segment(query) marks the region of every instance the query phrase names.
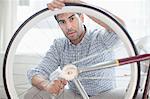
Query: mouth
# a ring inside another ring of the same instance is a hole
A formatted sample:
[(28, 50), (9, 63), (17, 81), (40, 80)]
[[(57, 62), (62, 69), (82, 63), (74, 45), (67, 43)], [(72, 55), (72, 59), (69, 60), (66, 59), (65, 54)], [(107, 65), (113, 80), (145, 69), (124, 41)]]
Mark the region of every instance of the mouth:
[(70, 36), (72, 36), (76, 33), (74, 32), (69, 32), (68, 35)]

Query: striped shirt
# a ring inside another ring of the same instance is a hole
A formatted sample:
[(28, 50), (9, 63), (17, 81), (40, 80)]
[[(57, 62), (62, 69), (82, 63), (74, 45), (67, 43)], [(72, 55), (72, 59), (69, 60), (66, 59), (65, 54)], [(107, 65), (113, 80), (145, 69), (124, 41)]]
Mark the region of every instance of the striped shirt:
[[(112, 60), (113, 58), (113, 53), (109, 50), (108, 49), (112, 47), (118, 40), (118, 39), (117, 35), (113, 32), (109, 32), (104, 29), (98, 30), (100, 29), (95, 29), (92, 31), (87, 31), (85, 34), (85, 35), (80, 43), (76, 45), (74, 45), (66, 38), (61, 38), (54, 40), (54, 41), (53, 45), (51, 45), (45, 56), (37, 67), (35, 68), (30, 69), (27, 74), (27, 75), (30, 81), (34, 75), (41, 75), (48, 79), (49, 79), (49, 75), (60, 66), (62, 69), (64, 65), (74, 63), (78, 67), (84, 67), (92, 65), (105, 61)], [(80, 80), (88, 95), (95, 95), (101, 92), (103, 92), (111, 89), (114, 88), (115, 84), (115, 78), (113, 78), (115, 74), (115, 72), (114, 68), (108, 68), (110, 69), (105, 69), (87, 72), (81, 73), (79, 76), (79, 78), (95, 77), (109, 77), (113, 79), (96, 79), (92, 80), (88, 79), (82, 79)], [(78, 90), (75, 85), (72, 81), (69, 81), (69, 88), (73, 91), (79, 93)], [(88, 59), (81, 61), (78, 60), (80, 60), (94, 54), (98, 54), (94, 57), (92, 57)], [(77, 61), (78, 61), (80, 62), (74, 62)]]

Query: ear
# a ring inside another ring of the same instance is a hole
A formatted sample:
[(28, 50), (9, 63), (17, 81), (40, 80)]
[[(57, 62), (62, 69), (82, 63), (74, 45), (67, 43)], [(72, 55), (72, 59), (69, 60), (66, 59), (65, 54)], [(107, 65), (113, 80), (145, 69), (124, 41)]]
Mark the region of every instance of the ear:
[(81, 13), (80, 18), (83, 24), (84, 22), (84, 14), (82, 14)]

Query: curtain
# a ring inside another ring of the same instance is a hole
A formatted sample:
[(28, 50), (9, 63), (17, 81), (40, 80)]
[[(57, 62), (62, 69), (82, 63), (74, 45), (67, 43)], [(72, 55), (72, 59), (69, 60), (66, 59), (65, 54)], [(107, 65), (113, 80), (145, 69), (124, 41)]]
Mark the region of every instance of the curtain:
[(16, 7), (17, 0), (0, 0), (0, 98), (1, 98), (5, 99), (6, 97), (5, 91), (4, 90), (2, 76), (2, 70), (3, 56), (2, 52), (3, 54), (5, 50), (10, 39), (13, 34), (13, 30), (15, 25), (15, 20), (17, 19), (16, 16), (16, 11), (17, 5)]
[(14, 29), (15, 25), (15, 22), (17, 18), (16, 17), (17, 1), (18, 0), (0, 0), (0, 51), (3, 52), (4, 52), (10, 39), (13, 34)]

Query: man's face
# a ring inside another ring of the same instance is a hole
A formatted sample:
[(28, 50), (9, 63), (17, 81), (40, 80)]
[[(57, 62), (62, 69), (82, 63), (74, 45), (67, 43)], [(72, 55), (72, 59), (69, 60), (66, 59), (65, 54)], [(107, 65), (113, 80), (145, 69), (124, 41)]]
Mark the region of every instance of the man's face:
[(82, 14), (80, 15), (79, 15), (75, 13), (64, 13), (57, 15), (57, 20), (60, 27), (65, 35), (69, 40), (74, 41), (80, 38), (82, 33), (84, 32), (83, 23), (84, 18)]

